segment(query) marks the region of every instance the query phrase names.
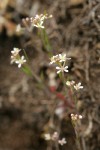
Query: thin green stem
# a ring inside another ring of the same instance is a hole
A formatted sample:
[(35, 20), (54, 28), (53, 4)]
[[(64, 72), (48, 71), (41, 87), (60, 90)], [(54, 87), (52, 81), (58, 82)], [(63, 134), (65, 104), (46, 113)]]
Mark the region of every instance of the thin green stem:
[(52, 47), (51, 46), (47, 33), (45, 29), (40, 29), (39, 32), (39, 34), (43, 43), (44, 48), (51, 54)]
[(29, 59), (25, 50), (23, 48), (24, 55), (27, 60), (28, 62), (29, 60)]
[(81, 150), (81, 147), (79, 137), (78, 133), (75, 126), (75, 122), (72, 121), (74, 120), (71, 120), (72, 124), (73, 127), (75, 132), (76, 138), (77, 139), (75, 139), (78, 150)]

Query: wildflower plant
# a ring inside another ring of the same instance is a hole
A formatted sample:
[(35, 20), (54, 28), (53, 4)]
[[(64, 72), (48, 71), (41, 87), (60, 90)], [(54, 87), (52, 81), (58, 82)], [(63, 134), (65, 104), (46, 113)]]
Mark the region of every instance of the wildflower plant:
[(27, 74), (32, 76), (32, 72), (28, 63), (28, 58), (26, 53), (24, 49), (23, 52), (25, 53), (21, 56), (20, 54), (20, 50), (21, 52), (22, 50), (18, 48), (13, 48), (13, 50), (11, 52), (11, 62), (9, 63), (13, 64), (17, 64), (19, 69), (20, 67), (22, 71)]
[(45, 49), (45, 50), (50, 52), (51, 48), (52, 49), (50, 44), (48, 36), (46, 32), (44, 24), (45, 20), (50, 19), (48, 18), (52, 18), (52, 15), (49, 15), (45, 13), (46, 14), (42, 14), (38, 15), (38, 14), (34, 17), (29, 17), (22, 19), (22, 21), (21, 26), (19, 23), (16, 28), (16, 32), (20, 33), (25, 31), (23, 30), (29, 30), (27, 31), (32, 32), (32, 30), (35, 26), (38, 30), (38, 34), (42, 41), (43, 45)]
[(58, 143), (58, 144), (62, 146), (67, 143), (66, 139), (64, 138), (60, 139), (59, 136), (58, 132), (54, 132), (53, 134), (48, 133), (44, 135), (45, 140), (49, 141), (50, 140), (51, 140)]
[(50, 60), (51, 60), (50, 65), (55, 64), (56, 66), (57, 74), (61, 73), (62, 71), (62, 73), (67, 72), (68, 72), (68, 66), (66, 66), (66, 61), (71, 59), (72, 58), (67, 58), (65, 53), (61, 54), (59, 54), (51, 57)]
[(30, 19), (31, 24), (32, 22), (32, 26), (39, 28), (45, 28), (44, 24), (43, 26), (45, 20), (52, 17), (52, 15), (44, 14), (39, 14), (41, 15), (37, 15), (33, 18), (32, 16)]
[(29, 17), (22, 19), (22, 27), (19, 23), (17, 26), (16, 31), (18, 32), (26, 28), (28, 29), (34, 27), (39, 28), (43, 28), (41, 29), (45, 28), (44, 23), (45, 20), (49, 18), (52, 18), (52, 15), (44, 14), (42, 14), (38, 15), (38, 14), (34, 17)]
[[(27, 31), (29, 31), (35, 27), (38, 28), (39, 34), (43, 43), (44, 48), (47, 50), (48, 56), (51, 56), (49, 65), (54, 67), (55, 69), (55, 71), (59, 76), (65, 88), (65, 98), (67, 93), (68, 95), (73, 102), (74, 106), (75, 104), (75, 109), (77, 110), (77, 96), (75, 91), (78, 91), (84, 88), (83, 87), (81, 84), (81, 82), (77, 83), (74, 82), (76, 81), (66, 79), (66, 77), (65, 75), (66, 73), (68, 78), (69, 67), (68, 66), (69, 62), (71, 59), (69, 56), (68, 58), (66, 53), (63, 53), (55, 55), (52, 54), (51, 47), (52, 47), (49, 41), (49, 39), (45, 29), (44, 22), (47, 19), (52, 17), (52, 15), (44, 14), (37, 15), (34, 17), (26, 18), (22, 20), (23, 27), (20, 25), (17, 26), (17, 30), (18, 32), (24, 29), (24, 28), (29, 30)], [(18, 65), (18, 68), (20, 68), (27, 74), (32, 76), (36, 78), (36, 77), (32, 71), (32, 69), (31, 69), (28, 61), (28, 57), (24, 49), (22, 57), (20, 54), (21, 49), (17, 48), (13, 48), (13, 49), (11, 52), (11, 64), (15, 64), (14, 63)], [(60, 137), (60, 132), (56, 131), (58, 132), (49, 133), (45, 133), (44, 135), (44, 139), (48, 141), (52, 141), (56, 143), (56, 146), (57, 150), (59, 149), (59, 144), (62, 146), (67, 143), (65, 137), (61, 138)], [(71, 114), (71, 120), (76, 133), (78, 138), (78, 135), (78, 133), (76, 127), (77, 122), (82, 119), (82, 115), (78, 115), (78, 111), (77, 112), (77, 114)], [(57, 95), (64, 98), (64, 96), (55, 92)], [(80, 149), (79, 142), (77, 137), (78, 145), (79, 149)], [(54, 84), (55, 86), (55, 82), (53, 78), (53, 86)], [(55, 113), (55, 111), (56, 107), (55, 107), (53, 112)], [(54, 79), (55, 75), (55, 74), (54, 73), (53, 77)], [(43, 84), (42, 80), (40, 83), (42, 83)], [(54, 87), (53, 92), (55, 89)], [(61, 111), (59, 112), (64, 112), (62, 111)], [(52, 118), (51, 116), (50, 120)]]
[(18, 68), (20, 68), (26, 61), (25, 57), (24, 56), (20, 56), (22, 57), (14, 62), (17, 64), (18, 64)]
[(20, 58), (19, 52), (21, 51), (21, 50), (17, 48), (13, 48), (13, 50), (11, 52), (12, 56), (11, 54), (11, 64), (16, 63), (16, 60), (17, 62)]

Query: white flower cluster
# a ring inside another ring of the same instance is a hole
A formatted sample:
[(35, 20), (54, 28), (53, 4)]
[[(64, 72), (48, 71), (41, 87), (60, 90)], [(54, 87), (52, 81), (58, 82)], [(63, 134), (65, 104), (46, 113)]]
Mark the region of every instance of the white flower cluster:
[(75, 114), (71, 114), (71, 117), (72, 121), (76, 121), (83, 118), (81, 115)]
[(66, 138), (61, 138), (63, 139), (59, 140), (59, 136), (57, 132), (55, 132), (51, 135), (48, 133), (44, 135), (46, 141), (47, 140), (58, 141), (59, 144), (63, 146), (63, 145), (67, 143), (65, 139)]
[(82, 89), (84, 87), (80, 85), (82, 84), (79, 82), (78, 84), (74, 85), (74, 88), (77, 90)]
[(18, 64), (18, 68), (20, 68), (26, 61), (25, 57), (23, 56), (20, 57), (19, 52), (22, 51), (18, 48), (13, 48), (13, 50), (11, 52), (12, 56), (11, 54), (11, 64), (15, 63)]
[(19, 32), (24, 31), (22, 30), (26, 28), (30, 30), (34, 28), (33, 27), (41, 28), (45, 28), (44, 25), (43, 26), (45, 20), (52, 17), (52, 15), (44, 14), (42, 14), (38, 15), (38, 13), (35, 17), (31, 17), (23, 18), (22, 21), (22, 26), (23, 26), (22, 28), (20, 24), (18, 24), (16, 28), (16, 32)]
[(67, 81), (66, 84), (68, 86), (73, 86), (75, 83), (75, 81), (71, 80), (73, 81)]
[(68, 72), (68, 66), (65, 66), (65, 64), (66, 60), (70, 60), (72, 58), (67, 58), (66, 54), (64, 53), (60, 54), (59, 54), (52, 57), (49, 59), (51, 60), (50, 65), (55, 63), (56, 64), (59, 66), (56, 66), (57, 72), (58, 75), (60, 72)]
[(37, 15), (33, 18), (32, 16), (30, 19), (30, 20), (32, 24), (32, 26), (34, 26), (38, 28), (44, 28), (44, 25), (43, 27), (44, 20), (45, 20), (52, 17), (52, 15), (44, 14), (46, 15), (43, 14), (39, 14), (41, 15)]
[(80, 84), (82, 83), (80, 82), (77, 84), (75, 84), (75, 81), (71, 80), (73, 81), (67, 81), (66, 84), (67, 86), (72, 87), (76, 90), (82, 89), (84, 87)]
[(62, 146), (67, 143), (65, 139), (66, 138), (63, 138), (57, 142)]
[(54, 56), (50, 58), (51, 62), (49, 63), (51, 64), (59, 62), (65, 62), (66, 60), (70, 60), (72, 58), (67, 58), (66, 54), (64, 53), (60, 54)]
[(58, 74), (61, 72), (68, 72), (68, 66), (63, 67), (65, 66), (58, 67), (57, 65), (56, 69), (58, 70), (57, 73)]

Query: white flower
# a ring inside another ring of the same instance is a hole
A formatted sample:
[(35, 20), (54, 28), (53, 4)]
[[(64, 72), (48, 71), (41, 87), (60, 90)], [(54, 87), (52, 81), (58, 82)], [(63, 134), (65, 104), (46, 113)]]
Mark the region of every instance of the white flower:
[(77, 121), (78, 119), (82, 119), (83, 118), (82, 115), (75, 114), (71, 114), (71, 118), (73, 121)]
[(71, 118), (74, 122), (75, 121), (78, 119), (78, 115), (76, 114), (71, 114)]
[(18, 48), (13, 48), (13, 50), (11, 52), (13, 56), (17, 56), (21, 50)]
[(34, 25), (35, 27), (40, 28), (44, 28), (43, 23), (43, 21), (41, 20), (35, 24)]
[(82, 115), (77, 116), (80, 118), (78, 119), (82, 119), (83, 118)]
[(45, 17), (43, 17), (42, 13), (41, 15), (37, 15), (33, 18), (30, 18), (30, 20), (33, 26), (37, 27), (38, 28), (44, 28), (43, 24)]
[(52, 57), (51, 56), (51, 60), (50, 64), (52, 64), (58, 62), (64, 62), (68, 59), (68, 60), (72, 58), (67, 58), (66, 55), (67, 54), (59, 54), (57, 55), (56, 55)]
[(23, 64), (27, 61), (26, 60), (23, 55), (20, 59), (15, 61), (15, 63), (19, 64), (18, 65), (18, 67), (19, 69), (22, 65)]
[(59, 55), (56, 55), (50, 58), (51, 60), (50, 64), (57, 63), (55, 62), (59, 61)]
[(60, 62), (65, 62), (66, 60), (66, 54), (59, 54)]
[(84, 87), (80, 85), (82, 84), (79, 82), (78, 84), (74, 85), (74, 88), (77, 90), (82, 89)]
[(46, 141), (47, 140), (51, 140), (51, 137), (49, 133), (48, 133), (44, 135)]
[(68, 66), (63, 67), (65, 66), (59, 67), (57, 65), (56, 69), (58, 70), (57, 73), (58, 74), (61, 72), (68, 72)]
[(52, 15), (48, 16), (47, 14), (43, 15), (44, 14), (39, 14), (41, 15), (36, 15), (33, 19), (31, 16), (30, 20), (33, 26), (34, 26), (38, 28), (44, 28), (43, 24), (45, 19), (50, 18), (51, 18)]
[(67, 143), (68, 142), (64, 139), (66, 138), (62, 138), (62, 139), (58, 141), (59, 144), (63, 146), (63, 145)]
[(71, 80), (73, 81), (67, 81), (66, 84), (68, 86), (73, 86), (71, 85), (75, 84), (75, 81)]
[(68, 58), (67, 59), (66, 54), (59, 54), (59, 57), (60, 61), (58, 62), (64, 62), (68, 59), (69, 60), (72, 58)]
[(9, 63), (13, 64), (17, 59), (15, 58), (17, 57), (12, 55), (11, 58), (11, 62)]
[(12, 64), (17, 60), (17, 56), (18, 56), (20, 51), (22, 51), (18, 48), (12, 48), (14, 49), (10, 52), (12, 53), (11, 58), (11, 64)]

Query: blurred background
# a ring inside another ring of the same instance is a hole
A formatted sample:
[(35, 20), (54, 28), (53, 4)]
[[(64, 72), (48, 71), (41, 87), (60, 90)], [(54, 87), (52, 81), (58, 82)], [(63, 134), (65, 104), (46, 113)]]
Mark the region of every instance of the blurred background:
[[(55, 121), (53, 125), (50, 121), (50, 115), (55, 99), (58, 99), (58, 105), (60, 105), (61, 99), (56, 97), (49, 89), (49, 74), (52, 70), (49, 65), (50, 60), (47, 52), (44, 47), (42, 42), (37, 33), (37, 29), (33, 29), (31, 33), (27, 31), (18, 33), (16, 30), (17, 25), (21, 23), (23, 18), (29, 17), (33, 17), (37, 14), (40, 14), (46, 12), (54, 17), (46, 21), (45, 25), (54, 54), (58, 54), (62, 52), (66, 52), (68, 56), (72, 58), (69, 64), (70, 73), (69, 74), (72, 79), (79, 82), (80, 81), (84, 87), (82, 91), (78, 93), (78, 100), (77, 105), (79, 113), (84, 117), (81, 123), (80, 134), (80, 139), (82, 147), (82, 150), (100, 150), (100, 77), (100, 0), (26, 0), (0, 0), (0, 150), (50, 150), (50, 144), (44, 139), (43, 134), (47, 133), (51, 130), (48, 128), (54, 128), (54, 131), (59, 125), (58, 117), (59, 118), (61, 114), (64, 117), (60, 118), (60, 134), (66, 138), (67, 142), (63, 147), (59, 146), (61, 150), (77, 150), (75, 143), (75, 135), (73, 127), (72, 127), (69, 115), (71, 112), (75, 112), (74, 108), (69, 105), (62, 107), (64, 113), (57, 115), (55, 113)], [(15, 47), (17, 47), (25, 50), (30, 60), (31, 66), (34, 73), (38, 78), (38, 79), (42, 77), (45, 87), (43, 91), (35, 79), (26, 75), (15, 65), (10, 65), (11, 50)], [(62, 84), (56, 75), (55, 80), (57, 83), (57, 88), (58, 92), (63, 92)], [(57, 111), (59, 106), (54, 110)]]

